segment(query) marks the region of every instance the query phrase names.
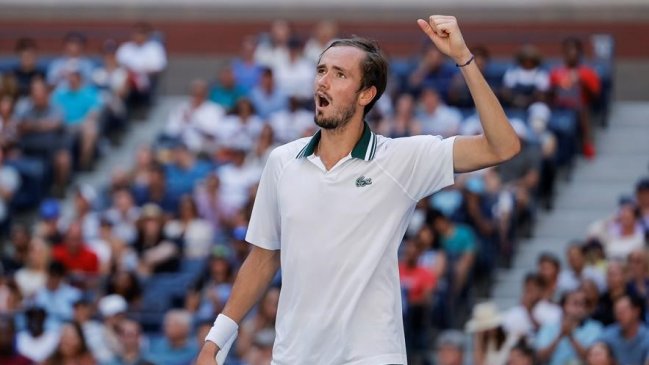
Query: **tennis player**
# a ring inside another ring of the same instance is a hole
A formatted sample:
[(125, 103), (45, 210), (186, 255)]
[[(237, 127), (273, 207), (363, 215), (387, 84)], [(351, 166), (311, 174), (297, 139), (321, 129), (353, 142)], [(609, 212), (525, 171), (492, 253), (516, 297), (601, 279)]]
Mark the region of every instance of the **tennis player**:
[(418, 24), (439, 50), (454, 60), (464, 77), (473, 97), (485, 133), (478, 136), (460, 136), (444, 139), (430, 135), (392, 139), (376, 135), (363, 119), (386, 89), (387, 61), (373, 42), (359, 38), (336, 40), (321, 54), (314, 83), (315, 123), (321, 128), (314, 136), (298, 140), (277, 148), (271, 153), (261, 179), (246, 238), (253, 246), (236, 279), (230, 299), (214, 324), (199, 355), (198, 364), (205, 365), (221, 361), (236, 335), (238, 325), (267, 288), (276, 271), (281, 268), (282, 285), (278, 308), (272, 365), (367, 365), (406, 364), (397, 252), (417, 201), (454, 182), (454, 173), (471, 171), (494, 165), (512, 158), (520, 150), (520, 143), (499, 102), (481, 74), (462, 36), (456, 19), (451, 16), (433, 15), (427, 21), (419, 19)]

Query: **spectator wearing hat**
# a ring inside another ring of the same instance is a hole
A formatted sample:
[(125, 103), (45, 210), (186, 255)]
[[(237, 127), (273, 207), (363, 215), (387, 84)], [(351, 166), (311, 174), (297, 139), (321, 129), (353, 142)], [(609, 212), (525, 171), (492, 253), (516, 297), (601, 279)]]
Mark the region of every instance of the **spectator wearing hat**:
[(0, 316), (0, 362), (4, 365), (29, 365), (34, 364), (32, 360), (19, 353), (15, 345), (16, 328), (15, 327), (14, 318), (10, 316), (4, 316)]
[(601, 92), (601, 84), (598, 76), (594, 69), (582, 63), (584, 51), (582, 41), (576, 38), (567, 38), (562, 43), (562, 51), (564, 64), (554, 67), (550, 73), (550, 82), (552, 94), (552, 103), (555, 107), (568, 108), (577, 111), (579, 120), (582, 149), (584, 156), (588, 158), (594, 158), (596, 153), (592, 138), (589, 108), (594, 104)]
[(516, 66), (506, 71), (503, 77), (503, 84), (502, 99), (509, 105), (516, 108), (527, 108), (534, 102), (545, 100), (550, 87), (550, 81), (548, 73), (540, 67), (542, 59), (540, 53), (536, 47), (528, 44), (522, 47), (516, 55)]
[(124, 298), (117, 294), (109, 294), (100, 299), (97, 306), (102, 319), (101, 330), (98, 334), (98, 339), (100, 338), (103, 343), (103, 347), (99, 353), (102, 358), (96, 358), (102, 362), (107, 361), (123, 351), (120, 340), (119, 331), (121, 323), (126, 319), (126, 315), (128, 308), (128, 304)]
[(60, 219), (61, 215), (60, 204), (58, 200), (49, 198), (42, 201), (39, 207), (39, 220), (36, 222), (34, 230), (36, 236), (41, 238), (51, 245), (59, 242), (62, 242), (63, 238), (60, 231)]
[(105, 365), (155, 365), (146, 359), (143, 350), (143, 337), (140, 324), (136, 321), (126, 318), (119, 323), (117, 335), (118, 335), (121, 351), (115, 354), (111, 360), (105, 363)]
[(153, 363), (159, 365), (166, 365), (187, 364), (194, 360), (197, 354), (199, 349), (196, 343), (191, 340), (190, 334), (191, 332), (192, 318), (190, 313), (184, 310), (176, 309), (172, 309), (165, 314), (164, 321), (164, 337), (156, 341), (152, 341), (147, 357)]
[(96, 253), (89, 249), (83, 238), (83, 234), (81, 222), (75, 221), (69, 225), (63, 242), (53, 248), (53, 256), (54, 260), (61, 262), (65, 267), (68, 272), (75, 274), (87, 274), (91, 275), (99, 273), (99, 260)]
[(79, 70), (83, 83), (88, 82), (91, 78), (94, 66), (90, 60), (85, 54), (86, 38), (84, 35), (78, 32), (71, 32), (66, 34), (63, 40), (63, 55), (53, 60), (50, 64), (47, 71), (47, 83), (53, 87), (65, 86), (67, 82), (67, 75), (72, 65)]
[(276, 63), (273, 66), (274, 73), (278, 84), (283, 93), (291, 97), (295, 97), (304, 102), (312, 100), (313, 92), (311, 86), (315, 76), (315, 70), (313, 63), (305, 58), (303, 52), (303, 42), (298, 38), (292, 35), (287, 42), (288, 52), (288, 57), (287, 62)]
[(57, 104), (50, 101), (50, 95), (48, 87), (43, 80), (35, 79), (30, 86), (30, 95), (16, 106), (15, 116), (18, 130), (18, 146), (22, 152), (28, 156), (40, 159), (47, 166), (52, 166), (53, 181), (56, 192), (62, 193), (70, 177), (71, 165), (70, 142), (66, 135), (63, 120), (63, 111)]
[(142, 275), (148, 276), (153, 273), (168, 272), (175, 272), (178, 268), (181, 255), (181, 251), (178, 244), (168, 239), (164, 233), (164, 218), (162, 214), (162, 210), (156, 204), (146, 204), (142, 209), (142, 213), (137, 223), (137, 234), (133, 247), (139, 258), (138, 272)]
[(31, 300), (38, 291), (45, 287), (47, 279), (47, 271), (51, 256), (51, 251), (49, 246), (46, 241), (38, 237), (33, 237), (30, 242), (25, 266), (16, 271), (14, 275), (14, 279), (24, 300)]
[(196, 79), (191, 82), (190, 89), (190, 96), (189, 100), (178, 105), (169, 115), (164, 133), (166, 137), (181, 142), (189, 148), (192, 152), (209, 154), (214, 150), (217, 144), (223, 142), (224, 138), (222, 131), (226, 109), (212, 101), (208, 99), (209, 89), (207, 82), (200, 79)]
[(262, 69), (258, 83), (250, 93), (250, 100), (252, 103), (256, 112), (260, 118), (265, 119), (269, 118), (272, 113), (284, 110), (288, 107), (288, 96), (280, 88), (275, 78), (273, 70), (267, 67)]
[(606, 327), (600, 338), (604, 342), (610, 346), (616, 358), (620, 364), (645, 364), (649, 354), (649, 330), (643, 320), (644, 316), (645, 304), (642, 299), (634, 296), (624, 295), (616, 300), (614, 305), (615, 317), (615, 323)]
[(247, 90), (242, 86), (237, 83), (233, 69), (231, 65), (225, 65), (219, 70), (217, 79), (210, 88), (209, 93), (209, 100), (227, 110), (232, 109), (240, 98), (247, 96)]
[(587, 349), (598, 339), (603, 328), (599, 322), (587, 318), (585, 293), (578, 289), (565, 293), (561, 301), (562, 311), (561, 322), (541, 326), (536, 339), (535, 344), (539, 360), (550, 365), (566, 364), (574, 362), (581, 362), (585, 360)]
[(71, 320), (73, 312), (73, 304), (81, 298), (82, 294), (80, 290), (69, 285), (66, 281), (66, 269), (64, 265), (56, 260), (50, 263), (48, 270), (48, 275), (45, 287), (37, 292), (34, 299), (35, 304), (45, 309), (48, 317), (47, 328), (58, 328), (62, 322)]
[(447, 330), (439, 334), (436, 343), (435, 365), (464, 365), (465, 363), (464, 358), (465, 348), (465, 338), (463, 333), (457, 330)]
[(47, 312), (41, 307), (33, 306), (27, 308), (25, 312), (26, 328), (19, 332), (16, 338), (16, 345), (19, 353), (36, 363), (41, 363), (51, 355), (55, 350), (59, 342), (59, 330), (46, 329)]
[(80, 68), (76, 65), (72, 64), (67, 71), (67, 85), (57, 88), (52, 95), (52, 103), (61, 109), (63, 113), (63, 121), (68, 134), (71, 136), (73, 143), (77, 146), (79, 151), (78, 162), (82, 169), (88, 169), (94, 158), (95, 150), (99, 134), (99, 117), (102, 106), (102, 102), (98, 90), (90, 84), (84, 84)]
[(502, 316), (493, 302), (485, 302), (474, 305), (472, 316), (466, 324), (465, 331), (473, 335), (473, 365), (506, 365), (510, 352), (517, 342), (519, 337), (511, 333), (507, 334), (502, 326)]

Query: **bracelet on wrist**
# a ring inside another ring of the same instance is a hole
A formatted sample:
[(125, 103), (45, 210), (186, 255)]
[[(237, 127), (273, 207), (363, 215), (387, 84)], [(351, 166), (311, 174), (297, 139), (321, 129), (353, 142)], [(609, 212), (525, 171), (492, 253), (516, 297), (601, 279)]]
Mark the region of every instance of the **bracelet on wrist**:
[(470, 64), (474, 61), (475, 58), (473, 54), (471, 54), (471, 56), (468, 61), (462, 64), (457, 64), (456, 62), (456, 67), (460, 68), (463, 67), (464, 67)]

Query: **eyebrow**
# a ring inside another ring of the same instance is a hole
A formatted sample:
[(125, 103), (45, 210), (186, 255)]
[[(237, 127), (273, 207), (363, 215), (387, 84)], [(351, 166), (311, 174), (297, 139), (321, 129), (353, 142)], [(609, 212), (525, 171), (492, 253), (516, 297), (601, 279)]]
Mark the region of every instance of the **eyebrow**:
[[(330, 67), (333, 68), (331, 69), (342, 72), (346, 74), (350, 72), (349, 71), (339, 66), (334, 66), (336, 65)], [(318, 71), (319, 69), (326, 68), (326, 65), (324, 64), (321, 64), (317, 65), (317, 67)]]

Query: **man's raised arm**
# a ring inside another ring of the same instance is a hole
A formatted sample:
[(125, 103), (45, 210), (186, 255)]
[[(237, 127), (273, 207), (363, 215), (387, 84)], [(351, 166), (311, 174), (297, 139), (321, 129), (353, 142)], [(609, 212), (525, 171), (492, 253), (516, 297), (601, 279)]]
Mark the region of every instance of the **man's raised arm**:
[[(241, 322), (244, 317), (252, 307), (260, 298), (267, 288), (280, 266), (280, 250), (269, 250), (254, 246), (241, 267), (234, 283), (231, 295), (226, 304), (221, 315), (228, 317), (224, 319), (232, 324)], [(207, 339), (197, 359), (197, 365), (215, 365), (215, 356), (220, 349), (215, 343)], [(218, 337), (225, 337), (226, 341), (233, 334), (218, 332), (223, 330), (228, 331), (227, 327), (218, 328), (216, 325), (210, 332)], [(212, 337), (208, 334), (208, 338)]]
[(422, 30), (426, 33), (440, 51), (453, 59), (461, 70), (474, 101), (484, 131), (482, 135), (476, 136), (458, 136), (454, 142), (453, 155), (454, 171), (459, 172), (467, 172), (498, 164), (514, 157), (520, 151), (520, 140), (511, 126), (499, 102), (478, 68), (462, 36), (456, 18), (451, 16), (433, 15), (426, 21), (421, 19), (417, 21)]

